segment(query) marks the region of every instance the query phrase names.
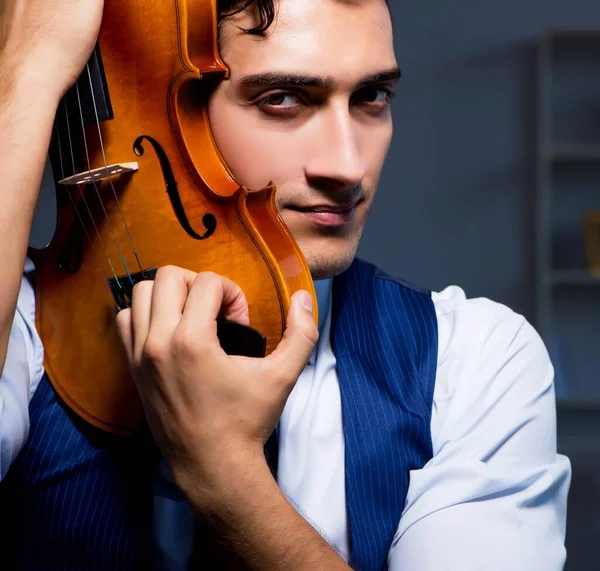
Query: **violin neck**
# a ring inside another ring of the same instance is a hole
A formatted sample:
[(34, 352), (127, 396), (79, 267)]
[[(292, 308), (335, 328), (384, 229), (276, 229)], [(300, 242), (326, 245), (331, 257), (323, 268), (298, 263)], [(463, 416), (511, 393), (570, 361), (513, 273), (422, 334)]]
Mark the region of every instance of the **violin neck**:
[(70, 111), (75, 111), (79, 112), (79, 104), (76, 92), (78, 88), (81, 101), (82, 111), (85, 125), (94, 124), (97, 120), (101, 122), (107, 120), (114, 119), (108, 86), (102, 62), (102, 58), (99, 45), (97, 43), (86, 66), (76, 83), (71, 89), (70, 104), (78, 107), (71, 107)]
[[(76, 146), (75, 142), (80, 140), (83, 128), (114, 118), (107, 81), (104, 72), (99, 46), (97, 44), (87, 64), (76, 83), (67, 92), (59, 104), (56, 115), (54, 135), (50, 151), (51, 161), (59, 178), (75, 174), (86, 168), (80, 152), (71, 155), (71, 147)], [(62, 142), (60, 152), (57, 146), (59, 136)], [(61, 168), (66, 172), (61, 173), (58, 167), (62, 159)]]

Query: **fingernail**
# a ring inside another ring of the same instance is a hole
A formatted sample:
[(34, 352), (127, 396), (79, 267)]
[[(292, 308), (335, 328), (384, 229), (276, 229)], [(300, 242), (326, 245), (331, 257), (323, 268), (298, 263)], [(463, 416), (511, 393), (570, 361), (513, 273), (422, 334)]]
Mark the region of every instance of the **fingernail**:
[(300, 299), (299, 300), (302, 307), (306, 310), (312, 313), (313, 306), (312, 299), (312, 298), (309, 293), (305, 291), (301, 291), (298, 295)]

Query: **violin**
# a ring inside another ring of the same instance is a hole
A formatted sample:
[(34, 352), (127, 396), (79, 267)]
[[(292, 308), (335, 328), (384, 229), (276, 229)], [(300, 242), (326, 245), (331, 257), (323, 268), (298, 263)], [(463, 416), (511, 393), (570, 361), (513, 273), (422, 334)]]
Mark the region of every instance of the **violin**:
[(49, 153), (57, 190), (57, 219), (55, 235), (45, 249), (28, 251), (36, 268), (36, 326), (45, 348), (45, 371), (62, 400), (79, 416), (100, 429), (120, 435), (133, 435), (144, 421), (142, 406), (114, 325), (115, 310), (129, 307), (134, 284), (152, 278), (162, 265), (176, 265), (195, 271), (214, 271), (240, 285), (249, 304), (250, 327), (219, 321), (219, 341), (226, 352), (261, 357), (273, 351), (282, 337), (292, 294), (299, 289), (308, 290), (317, 308), (313, 281), (304, 257), (275, 207), (275, 184), (249, 191), (235, 180), (216, 147), (208, 120), (207, 101), (213, 86), (229, 77), (229, 71), (218, 53), (216, 0), (106, 0), (98, 43), (82, 75), (61, 101), (58, 109)]

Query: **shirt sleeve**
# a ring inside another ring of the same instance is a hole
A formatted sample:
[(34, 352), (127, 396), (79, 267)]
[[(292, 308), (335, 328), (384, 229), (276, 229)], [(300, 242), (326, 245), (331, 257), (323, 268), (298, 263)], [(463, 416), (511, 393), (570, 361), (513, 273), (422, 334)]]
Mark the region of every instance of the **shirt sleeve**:
[(17, 306), (10, 334), (6, 358), (0, 381), (0, 481), (4, 478), (9, 468), (26, 441), (29, 429), (29, 403), (43, 375), (43, 347), (35, 326), (35, 298), (33, 289), (28, 280), (23, 276), (21, 284)]
[(421, 571), (551, 571), (563, 569), (566, 556), (564, 544), (566, 520), (566, 504), (571, 472), (569, 460), (556, 452), (556, 415), (552, 365), (541, 338), (527, 321), (504, 306), (485, 299), (467, 300), (461, 289), (452, 287), (434, 297), (438, 314), (440, 349), (432, 415), (433, 458), (422, 469), (411, 472), (409, 489), (403, 514), (389, 553), (390, 571), (417, 569)]

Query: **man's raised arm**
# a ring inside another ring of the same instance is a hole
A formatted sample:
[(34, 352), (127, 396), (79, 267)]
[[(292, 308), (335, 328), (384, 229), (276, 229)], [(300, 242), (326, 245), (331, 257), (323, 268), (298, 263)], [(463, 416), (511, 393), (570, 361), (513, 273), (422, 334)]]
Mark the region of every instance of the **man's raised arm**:
[(83, 69), (95, 42), (100, 24), (103, 2), (99, 0), (4, 0), (0, 12), (0, 182), (0, 265), (2, 272), (0, 283), (0, 371), (3, 371), (10, 331), (14, 316), (32, 221), (48, 149), (54, 117), (59, 100)]

